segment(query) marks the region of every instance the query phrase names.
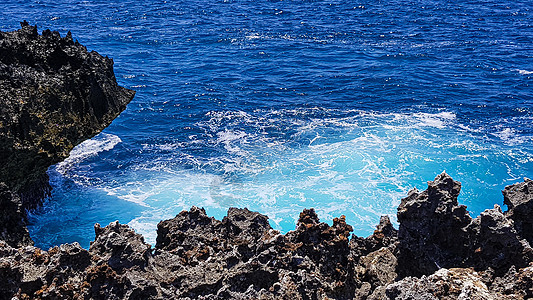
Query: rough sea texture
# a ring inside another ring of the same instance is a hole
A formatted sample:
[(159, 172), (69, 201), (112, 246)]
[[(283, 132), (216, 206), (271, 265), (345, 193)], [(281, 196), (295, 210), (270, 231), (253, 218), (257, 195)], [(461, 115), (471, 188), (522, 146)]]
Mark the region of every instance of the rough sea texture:
[(502, 201), (501, 189), (533, 174), (533, 14), (530, 1), (470, 1), (459, 3), (432, 1), (349, 2), (339, 1), (85, 1), (4, 1), (0, 3), (0, 30), (16, 30), (24, 19), (44, 30), (72, 31), (73, 37), (95, 52), (114, 58), (118, 83), (138, 92), (126, 111), (103, 133), (75, 148), (69, 159), (48, 170), (54, 190), (43, 208), (31, 214), (29, 230), (37, 246), (45, 247), (78, 240), (85, 248), (94, 237), (93, 223), (107, 224), (115, 220), (128, 224), (154, 244), (156, 223), (194, 205), (204, 207), (209, 215), (221, 218), (230, 206), (245, 207), (268, 215), (272, 226), (285, 232), (293, 229), (301, 209), (314, 207), (322, 221), (344, 214), (357, 235), (368, 236), (381, 215), (395, 216), (400, 199), (413, 187), (421, 189), (443, 169), (464, 186), (459, 202), (467, 205), (472, 217)]

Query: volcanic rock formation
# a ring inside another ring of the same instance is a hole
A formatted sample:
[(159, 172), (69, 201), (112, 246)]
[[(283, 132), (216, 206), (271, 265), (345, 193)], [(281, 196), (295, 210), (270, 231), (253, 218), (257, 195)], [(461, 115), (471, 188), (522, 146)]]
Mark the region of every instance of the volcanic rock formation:
[(0, 166), (0, 181), (6, 184), (21, 197), (23, 209), (35, 208), (49, 189), (47, 171), (49, 166), (65, 159), (73, 147), (103, 130), (124, 110), (133, 97), (135, 93), (117, 85), (113, 70), (113, 61), (93, 51), (88, 52), (86, 48), (73, 40), (70, 31), (63, 39), (57, 31), (44, 30), (40, 36), (36, 27), (23, 22), (20, 30), (12, 32), (0, 32)]
[(0, 200), (5, 208), (0, 214), (0, 235), (11, 245), (27, 244), (31, 241), (23, 225), (23, 217), (25, 210), (37, 207), (50, 190), (49, 179), (46, 172), (49, 166), (65, 159), (73, 147), (103, 130), (124, 110), (135, 94), (133, 91), (118, 86), (113, 71), (113, 61), (93, 51), (88, 52), (86, 48), (73, 40), (70, 31), (63, 39), (57, 31), (44, 30), (40, 36), (36, 27), (23, 22), (20, 30), (12, 32), (0, 32), (0, 163)]
[[(383, 218), (372, 236), (365, 238), (349, 235), (353, 228), (346, 224), (343, 217), (335, 219), (332, 226), (320, 222), (313, 208), (301, 213), (295, 230), (284, 235), (271, 228), (266, 216), (244, 209), (231, 208), (222, 222), (207, 216), (203, 209), (195, 207), (159, 224), (155, 249), (145, 243), (143, 237), (127, 226), (114, 222), (105, 227), (95, 224), (96, 238), (87, 252), (76, 243), (58, 246), (46, 251), (30, 246), (14, 248), (0, 241), (0, 275), (8, 280), (0, 282), (0, 297), (68, 299), (357, 299), (526, 299), (533, 296), (533, 272), (530, 243), (520, 235), (515, 226), (525, 222), (512, 208), (503, 214), (499, 208), (487, 210), (475, 219), (467, 218), (465, 207), (456, 203), (461, 184), (444, 173), (437, 176), (424, 192), (411, 191), (398, 208), (399, 231), (395, 230), (387, 217)], [(533, 199), (526, 188), (530, 180), (505, 188), (506, 200), (528, 208)], [(408, 274), (424, 274), (420, 276), (405, 276)], [(516, 217), (520, 222), (514, 222), (510, 217)], [(446, 235), (443, 228), (455, 236)], [(524, 208), (524, 215), (532, 212)]]

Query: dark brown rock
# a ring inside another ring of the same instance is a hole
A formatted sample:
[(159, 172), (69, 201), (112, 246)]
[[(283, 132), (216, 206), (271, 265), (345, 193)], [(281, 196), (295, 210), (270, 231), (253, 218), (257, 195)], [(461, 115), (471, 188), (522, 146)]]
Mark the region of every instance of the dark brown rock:
[(533, 267), (527, 267), (517, 271), (512, 267), (505, 276), (495, 278), (486, 284), (486, 281), (482, 274), (475, 271), (471, 268), (463, 268), (441, 269), (433, 274), (428, 276), (423, 276), (420, 278), (408, 277), (387, 286), (386, 291), (387, 299), (408, 299), (412, 300), (433, 299), (470, 299), (487, 300), (498, 299), (505, 300), (530, 299), (533, 295)]
[(395, 281), (397, 276), (396, 273), (397, 259), (389, 248), (382, 248), (373, 252), (372, 252), (360, 259), (360, 265), (365, 271), (361, 274), (362, 276), (361, 281), (370, 283), (376, 287), (379, 286), (385, 286)]
[(526, 240), (521, 239), (514, 227), (514, 222), (503, 214), (499, 206), (495, 205), (494, 209), (488, 209), (481, 213), (467, 228), (470, 238), (470, 250), (465, 258), (465, 265), (471, 266), (479, 270), (484, 270), (490, 267), (500, 276), (504, 274), (513, 266), (520, 268), (527, 266), (533, 260), (533, 250)]
[(159, 223), (157, 227), (157, 236), (156, 249), (164, 250), (182, 253), (189, 251), (195, 248), (212, 245), (222, 245), (219, 241), (219, 237), (213, 234), (220, 225), (220, 221), (207, 216), (203, 208), (192, 207), (190, 211), (183, 211), (174, 218), (170, 220), (166, 220)]
[(321, 264), (321, 268), (329, 272), (336, 273), (339, 277), (343, 276), (344, 270), (348, 263), (348, 256), (350, 252), (349, 243), (350, 232), (354, 229), (345, 222), (345, 216), (333, 219), (333, 225), (329, 226), (328, 224), (319, 222), (318, 217), (313, 209), (306, 209), (301, 213), (298, 221), (296, 230), (290, 232), (286, 235), (287, 243), (294, 247), (294, 252), (302, 256), (308, 256), (312, 261), (320, 262), (322, 257), (328, 257), (328, 261)]
[(0, 203), (4, 209), (0, 215), (0, 237), (12, 245), (28, 245), (32, 243), (25, 227), (25, 211), (37, 207), (50, 190), (46, 171), (52, 165), (66, 158), (73, 147), (99, 133), (106, 127), (123, 111), (134, 96), (134, 92), (118, 86), (113, 71), (113, 61), (93, 51), (88, 52), (86, 48), (73, 40), (70, 31), (65, 37), (61, 37), (58, 32), (46, 30), (40, 36), (36, 27), (23, 22), (19, 30), (12, 32), (0, 32), (0, 166)]
[(481, 276), (472, 269), (455, 269), (441, 269), (429, 276), (422, 276), (421, 278), (409, 277), (405, 278), (398, 282), (389, 285), (386, 289), (386, 294), (389, 299), (406, 300), (428, 300), (432, 299), (453, 300), (457, 299), (488, 300), (499, 298), (501, 295), (491, 293), (487, 287), (483, 282)]
[(376, 229), (372, 235), (366, 238), (360, 237), (353, 235), (351, 240), (350, 245), (352, 256), (357, 261), (359, 258), (384, 247), (390, 247), (391, 251), (395, 252), (396, 247), (398, 240), (398, 230), (394, 228), (388, 216), (382, 216), (380, 219), (380, 223), (376, 227)]
[(19, 266), (15, 260), (10, 258), (14, 253), (16, 251), (3, 241), (0, 241), (0, 278), (3, 278), (0, 281), (0, 299), (10, 299), (18, 291), (20, 284), (22, 280), (23, 274)]
[(133, 267), (143, 269), (148, 265), (148, 261), (151, 255), (151, 246), (145, 243), (143, 237), (135, 232), (126, 225), (122, 225), (117, 222), (113, 222), (103, 228), (98, 224), (95, 224), (95, 241), (90, 244), (89, 252), (95, 260), (108, 265), (115, 271), (122, 272)]
[[(472, 267), (477, 270), (485, 270), (490, 268), (494, 271), (496, 276), (502, 276), (513, 266), (520, 268), (526, 267), (533, 258), (533, 250), (527, 240), (523, 239), (517, 229), (523, 228), (528, 221), (525, 216), (532, 198), (529, 194), (527, 186), (528, 182), (506, 188), (504, 192), (510, 205), (510, 212), (505, 215), (497, 204), (494, 209), (486, 210), (473, 220), (467, 212), (465, 206), (457, 204), (457, 198), (461, 183), (452, 180), (447, 174), (443, 173), (436, 177), (434, 182), (428, 182), (428, 190), (421, 192), (411, 191), (408, 197), (403, 199), (398, 209), (398, 219), (400, 223), (398, 238), (398, 268), (400, 277), (411, 276), (429, 275), (440, 268), (467, 267)], [(519, 221), (518, 225), (513, 221), (512, 216)]]

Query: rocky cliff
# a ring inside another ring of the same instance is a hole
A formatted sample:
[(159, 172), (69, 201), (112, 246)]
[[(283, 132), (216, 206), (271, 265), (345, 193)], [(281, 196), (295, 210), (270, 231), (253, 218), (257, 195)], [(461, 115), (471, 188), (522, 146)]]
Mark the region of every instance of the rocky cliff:
[(25, 210), (35, 208), (50, 190), (46, 172), (49, 166), (65, 159), (73, 147), (103, 130), (122, 112), (134, 96), (134, 92), (118, 86), (113, 71), (113, 61), (94, 52), (88, 52), (86, 48), (73, 40), (70, 31), (64, 38), (56, 31), (44, 30), (40, 36), (36, 27), (23, 22), (19, 30), (12, 32), (0, 32), (0, 166), (0, 200), (6, 208), (0, 214), (0, 220), (15, 227), (1, 226), (0, 235), (12, 245), (25, 244), (31, 241), (18, 222), (14, 221), (16, 215), (24, 215)]
[(36, 28), (24, 23), (19, 31), (0, 34), (0, 149), (3, 168), (0, 172), (0, 245), (0, 299), (527, 299), (533, 297), (533, 229), (533, 181), (529, 180), (506, 187), (503, 193), (506, 213), (497, 205), (472, 219), (465, 207), (456, 201), (462, 186), (445, 173), (438, 175), (425, 191), (411, 190), (398, 207), (399, 228), (395, 230), (388, 217), (382, 217), (373, 235), (365, 238), (351, 235), (352, 228), (341, 215), (330, 225), (321, 222), (313, 209), (303, 210), (294, 231), (283, 234), (271, 228), (267, 216), (245, 209), (231, 208), (221, 221), (208, 216), (203, 209), (194, 207), (158, 224), (156, 246), (149, 245), (128, 226), (113, 222), (105, 227), (95, 224), (96, 237), (88, 251), (76, 243), (57, 246), (46, 251), (32, 246), (24, 224), (24, 209), (34, 207), (47, 189), (46, 168), (66, 156), (73, 146), (97, 133), (110, 123), (133, 97), (133, 93), (116, 85), (111, 60), (87, 51), (69, 36), (61, 38), (58, 33), (46, 31), (39, 35)]
[(12, 32), (0, 32), (0, 112), (0, 181), (6, 184), (20, 196), (24, 208), (34, 208), (49, 189), (46, 171), (49, 166), (65, 159), (73, 147), (103, 130), (123, 111), (134, 96), (134, 92), (118, 86), (113, 71), (113, 61), (93, 51), (88, 52), (86, 48), (73, 40), (70, 31), (64, 38), (56, 31), (44, 30), (40, 36), (36, 27), (24, 22), (20, 30)]
[(30, 246), (16, 249), (0, 241), (0, 276), (9, 280), (0, 281), (0, 297), (8, 299), (15, 296), (21, 299), (35, 298), (42, 299), (527, 299), (533, 296), (533, 273), (531, 240), (526, 229), (533, 201), (533, 181), (529, 180), (507, 187), (504, 192), (506, 203), (513, 203), (505, 213), (497, 205), (474, 219), (465, 212), (467, 208), (456, 203), (461, 184), (442, 172), (430, 183), (425, 191), (412, 190), (398, 208), (399, 230), (394, 229), (387, 217), (383, 217), (374, 234), (366, 238), (350, 235), (352, 229), (342, 217), (335, 219), (332, 226), (321, 222), (312, 208), (301, 213), (295, 230), (284, 235), (271, 228), (266, 216), (244, 209), (231, 208), (223, 221), (206, 216), (204, 209), (194, 207), (158, 224), (156, 247), (146, 244), (142, 237), (127, 226), (114, 222), (105, 227), (95, 224), (96, 238), (87, 252), (76, 243), (58, 246), (46, 251)]

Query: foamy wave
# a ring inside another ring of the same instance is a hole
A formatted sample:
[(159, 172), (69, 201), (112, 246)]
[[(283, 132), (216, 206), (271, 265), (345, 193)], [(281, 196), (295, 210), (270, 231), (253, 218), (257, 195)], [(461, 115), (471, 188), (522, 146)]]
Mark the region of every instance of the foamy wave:
[(67, 171), (74, 165), (78, 164), (83, 161), (91, 157), (95, 156), (99, 153), (104, 151), (108, 151), (114, 148), (118, 144), (123, 141), (117, 136), (112, 134), (102, 133), (97, 136), (89, 140), (87, 140), (75, 147), (73, 149), (70, 153), (69, 157), (62, 162), (58, 163), (56, 169), (61, 174), (65, 175)]
[(248, 136), (245, 132), (237, 130), (229, 130), (225, 130), (217, 133), (217, 143), (225, 144), (223, 145), (228, 152), (237, 154), (242, 156), (246, 156), (247, 152), (242, 150), (238, 145), (239, 144), (246, 143), (246, 137)]
[(103, 187), (102, 190), (111, 196), (114, 196), (120, 199), (127, 201), (132, 202), (145, 207), (149, 207), (145, 202), (149, 197), (157, 195), (153, 191), (149, 190), (147, 191), (143, 189), (143, 183), (139, 182), (131, 182), (122, 187)]
[[(370, 234), (382, 214), (394, 215), (399, 201), (413, 186), (423, 190), (426, 181), (434, 176), (434, 171), (446, 168), (456, 173), (451, 175), (467, 183), (470, 178), (485, 177), (476, 184), (493, 191), (508, 171), (508, 164), (530, 164), (522, 152), (502, 153), (492, 145), (495, 140), (510, 144), (520, 141), (521, 133), (509, 128), (499, 128), (493, 135), (475, 124), (460, 124), (455, 113), (450, 111), (399, 113), (387, 113), (311, 108), (303, 109), (240, 111), (215, 111), (207, 113), (202, 120), (192, 125), (195, 130), (194, 137), (182, 136), (179, 140), (142, 144), (142, 152), (152, 154), (149, 158), (120, 170), (121, 176), (95, 186), (111, 196), (140, 205), (141, 214), (132, 217), (131, 226), (147, 236), (148, 241), (154, 240), (155, 225), (161, 220), (172, 217), (181, 211), (194, 205), (206, 208), (209, 214), (221, 218), (229, 207), (245, 207), (268, 215), (274, 228), (282, 230), (293, 229), (299, 214), (304, 208), (317, 207), (320, 218), (327, 222), (344, 213), (351, 224), (359, 224), (356, 230), (359, 235)], [(121, 140), (106, 135), (96, 144), (87, 144), (82, 152), (74, 152), (72, 160), (85, 158), (116, 145)]]
[(524, 75), (528, 75), (533, 74), (533, 71), (524, 70), (518, 69), (515, 70), (519, 72), (519, 74)]
[[(151, 218), (143, 217), (132, 219), (127, 225), (134, 229), (137, 233), (142, 235), (147, 243), (153, 246), (155, 246), (157, 235), (157, 226), (158, 222)], [(165, 219), (169, 219), (168, 215)]]
[(424, 121), (422, 122), (426, 124), (429, 126), (437, 127), (438, 128), (442, 128), (449, 124), (449, 123), (454, 121), (456, 119), (456, 115), (454, 113), (450, 112), (439, 112), (441, 113), (432, 114), (422, 113), (418, 116)]
[(500, 131), (495, 133), (493, 133), (493, 135), (499, 138), (507, 144), (509, 145), (513, 145), (520, 144), (524, 142), (524, 138), (520, 136), (516, 129), (510, 128), (505, 128)]
[(261, 39), (259, 38), (261, 38), (261, 35), (257, 33), (251, 33), (245, 36), (245, 38), (249, 40)]
[(456, 119), (456, 115), (451, 112), (429, 113), (421, 113), (405, 114), (394, 114), (396, 120), (405, 120), (407, 124), (409, 124), (421, 127), (432, 127), (442, 129), (449, 125)]

